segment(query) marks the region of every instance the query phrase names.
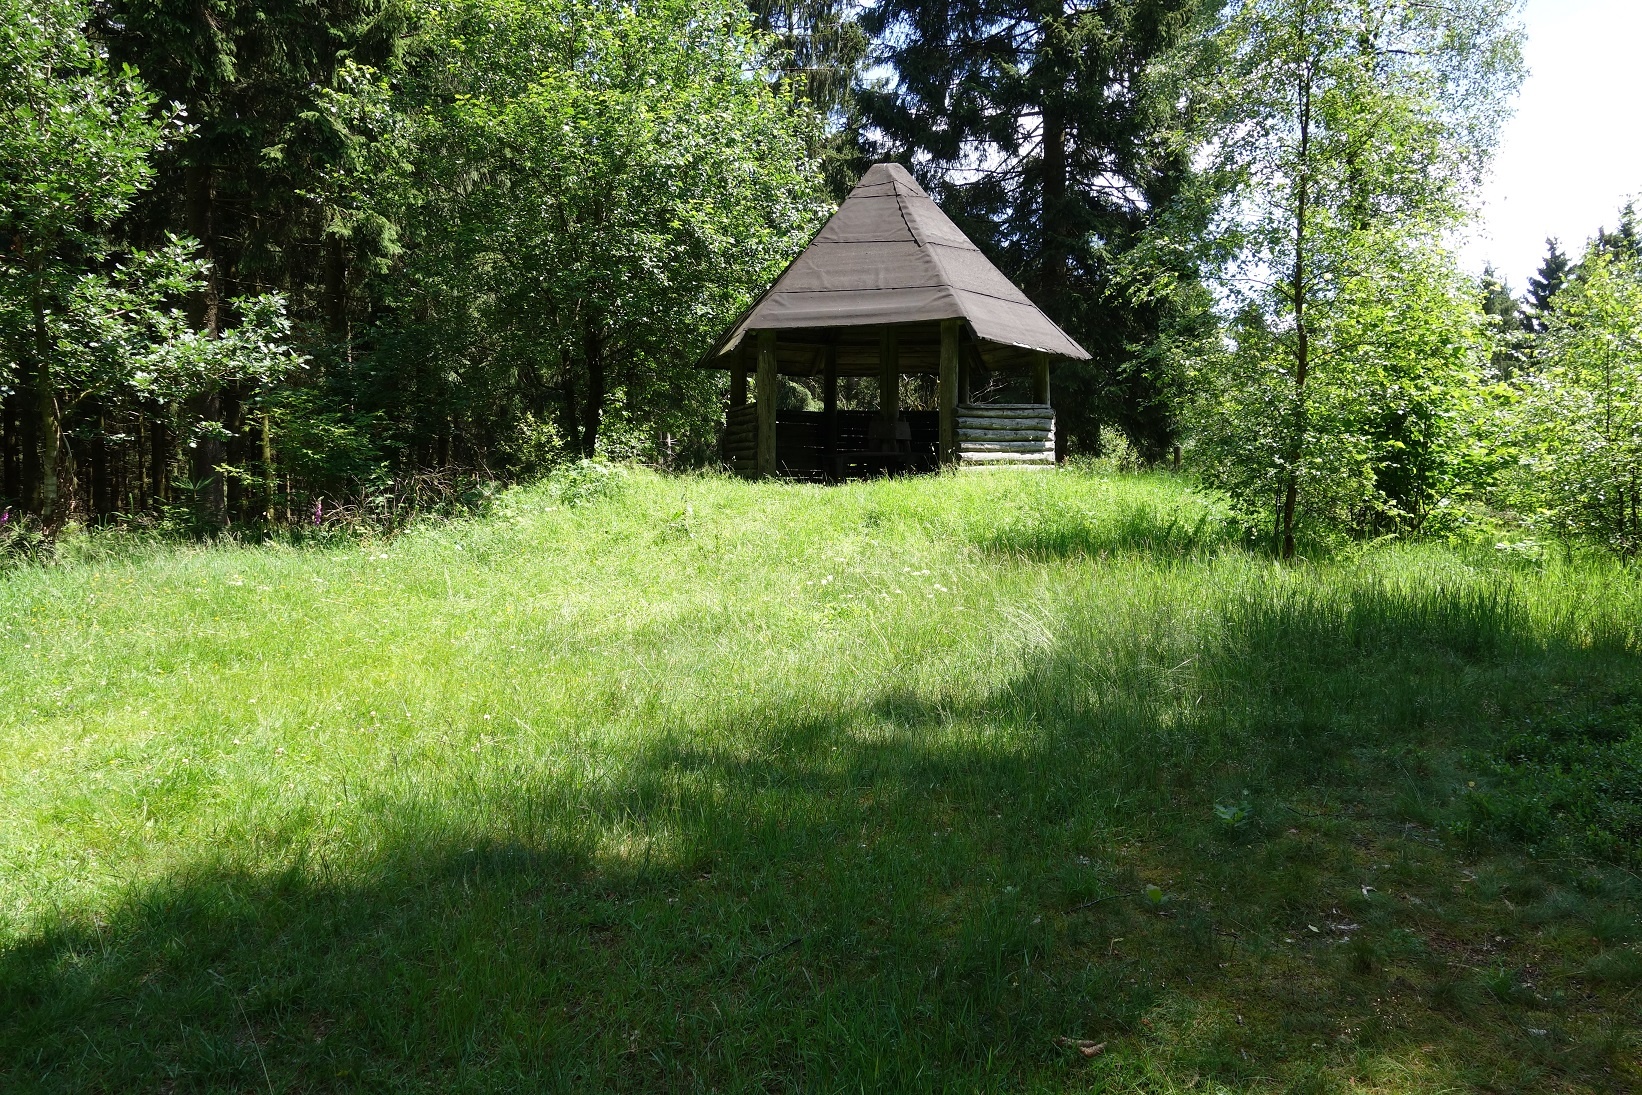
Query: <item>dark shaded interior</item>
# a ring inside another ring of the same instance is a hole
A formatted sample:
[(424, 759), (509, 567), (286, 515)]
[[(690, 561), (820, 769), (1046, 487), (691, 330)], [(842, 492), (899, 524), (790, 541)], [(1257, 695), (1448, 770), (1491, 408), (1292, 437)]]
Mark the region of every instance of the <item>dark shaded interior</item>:
[[(776, 332), (777, 371), (784, 376), (819, 377), (823, 374), (824, 348), (830, 344), (837, 346), (837, 372), (840, 377), (873, 377), (879, 373), (883, 325), (814, 329), (784, 329)], [(941, 336), (939, 322), (892, 325), (896, 337), (898, 371), (903, 374), (938, 374)], [(1026, 348), (996, 344), (975, 338), (965, 325), (960, 336), (961, 362), (970, 368), (993, 372), (1029, 370), (1042, 354)], [(703, 361), (704, 367), (724, 369), (744, 368), (751, 372), (756, 369), (756, 338), (746, 337), (726, 354)]]

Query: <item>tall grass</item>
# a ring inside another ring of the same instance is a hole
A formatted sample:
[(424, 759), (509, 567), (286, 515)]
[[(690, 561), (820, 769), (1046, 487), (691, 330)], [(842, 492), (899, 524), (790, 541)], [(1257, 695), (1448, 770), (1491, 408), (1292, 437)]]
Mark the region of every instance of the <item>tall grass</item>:
[[(1518, 712), (1622, 694), (1642, 653), (1642, 586), (1633, 572), (1593, 561), (1526, 564), (1480, 551), (1405, 544), (1284, 568), (1243, 550), (1219, 506), (1169, 478), (1065, 473), (895, 480), (837, 488), (587, 473), (506, 494), (489, 519), (425, 524), (391, 540), (331, 546), (153, 548), (0, 578), (0, 1082), (19, 1089), (1017, 1090), (1236, 1090), (1597, 1088), (1637, 1082), (1637, 1024), (1617, 1007), (1631, 987), (1636, 885), (1567, 842), (1527, 848), (1475, 822), (1471, 797), (1495, 780), (1485, 759)], [(1499, 1003), (1494, 966), (1535, 985)]]

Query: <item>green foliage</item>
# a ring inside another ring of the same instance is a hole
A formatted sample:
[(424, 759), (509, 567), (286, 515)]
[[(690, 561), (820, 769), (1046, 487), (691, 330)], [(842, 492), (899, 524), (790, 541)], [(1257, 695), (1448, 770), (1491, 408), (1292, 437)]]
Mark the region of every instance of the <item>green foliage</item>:
[(287, 287), (320, 344), (344, 341), (357, 304), (348, 273), (375, 270), (397, 253), (398, 241), (390, 216), (405, 152), (403, 122), (392, 111), (388, 79), (399, 72), (400, 54), (420, 6), (402, 0), (333, 0), (320, 6), (303, 0), (264, 0), (252, 6), (227, 0), (110, 0), (98, 8), (97, 36), (120, 61), (133, 66), (163, 99), (183, 107), (192, 132), (188, 140), (173, 144), (155, 165), (162, 183), (142, 202), (141, 218), (160, 231), (185, 226), (226, 286)]
[(1360, 239), (1349, 271), (1311, 310), (1311, 365), (1304, 394), (1304, 431), (1298, 438), (1299, 463), (1285, 458), (1293, 444), (1294, 388), (1292, 332), (1274, 332), (1261, 312), (1248, 308), (1240, 318), (1230, 351), (1194, 369), (1197, 461), (1202, 478), (1231, 495), (1248, 525), (1271, 535), (1291, 473), (1298, 485), (1298, 512), (1315, 539), (1341, 533), (1420, 532), (1437, 516), (1450, 524), (1461, 519), (1461, 504), (1489, 483), (1494, 464), (1492, 399), (1485, 370), (1490, 348), (1487, 328), (1465, 279), (1444, 252), (1389, 237)]
[[(0, 99), (5, 111), (0, 137), (0, 230), (12, 243), (0, 259), (0, 371), (0, 384), (8, 378), (26, 392), (31, 429), (25, 433), (24, 464), (33, 470), (21, 493), (49, 527), (62, 520), (59, 480), (64, 418), (91, 404), (102, 415), (135, 404), (179, 401), (229, 382), (265, 383), (294, 367), (283, 297), (272, 294), (236, 301), (240, 322), (207, 338), (184, 318), (177, 301), (197, 292), (212, 274), (208, 265), (190, 257), (192, 242), (170, 237), (151, 251), (122, 247), (113, 232), (154, 178), (151, 158), (183, 137), (178, 114), (155, 117), (155, 98), (129, 66), (114, 67), (86, 34), (90, 11), (75, 0), (53, 0), (49, 4), (0, 7)], [(194, 425), (196, 438), (219, 426), (208, 421)]]
[(1626, 203), (1619, 212), (1616, 229), (1612, 231), (1603, 228), (1599, 230), (1591, 245), (1596, 252), (1618, 261), (1642, 260), (1642, 226), (1634, 200)]
[(860, 5), (853, 0), (748, 0), (754, 30), (769, 37), (775, 48), (769, 60), (779, 77), (777, 91), (785, 97), (790, 93), (794, 108), (815, 112), (821, 125), (806, 129), (806, 144), (811, 159), (816, 161), (830, 193), (841, 201), (869, 165), (860, 148), (861, 124), (857, 95), (871, 43), (859, 21)]
[(1626, 558), (1642, 553), (1642, 258), (1615, 259), (1593, 248), (1578, 276), (1559, 295), (1543, 335), (1535, 372), (1521, 380), (1516, 426), (1520, 457), (1515, 493), (1535, 522), (1553, 534), (1596, 543)]
[(387, 466), (380, 442), (380, 421), (368, 414), (350, 413), (325, 397), (326, 393), (306, 387), (290, 387), (271, 390), (262, 402), (263, 412), (268, 415), (271, 432), (279, 439), (280, 468), (303, 481), (315, 485), (360, 484), (386, 472)]
[(628, 473), (623, 467), (603, 460), (582, 458), (558, 467), (547, 480), (553, 496), (563, 505), (573, 507), (619, 498), (625, 489)]
[(1572, 263), (1555, 239), (1547, 239), (1547, 254), (1536, 274), (1529, 279), (1523, 318), (1524, 327), (1530, 334), (1544, 334), (1554, 313), (1556, 298), (1567, 284), (1572, 271)]
[[(630, 6), (588, 3), (500, 4), (476, 1), (441, 8), (430, 20), (410, 93), (425, 189), (414, 218), (415, 251), (400, 290), (410, 301), (394, 355), (428, 355), (425, 367), (409, 360), (397, 375), (424, 376), (438, 385), (418, 394), (432, 412), (461, 413), (475, 434), (554, 418), (569, 448), (588, 456), (600, 451), (653, 457), (665, 435), (708, 449), (719, 413), (719, 378), (691, 367), (713, 336), (810, 236), (823, 210), (804, 138), (814, 119), (749, 74), (767, 72), (767, 42), (750, 32), (745, 7), (648, 0)], [(437, 367), (450, 359), (467, 363), (455, 376)]]
[[(62, 509), (77, 516), (143, 511), (142, 524), (187, 501), (203, 528), (262, 523), (324, 499), (367, 510), (387, 478), (404, 498), (424, 476), (539, 476), (571, 452), (703, 464), (712, 457), (722, 378), (690, 367), (707, 342), (807, 239), (825, 208), (814, 158), (832, 139), (807, 94), (843, 109), (842, 88), (815, 69), (833, 64), (846, 82), (859, 42), (844, 12), (818, 8), (774, 40), (737, 4), (472, 1), (431, 6), (388, 0), (239, 4), (221, 0), (114, 0), (89, 11), (67, 0), (32, 6), (7, 0), (8, 108), (23, 111), (5, 131), (4, 215), (16, 238), (4, 261), (26, 267), (34, 254), (53, 256), (57, 275), (8, 278), (0, 309), (0, 496), (38, 514), (43, 477), (62, 483)], [(60, 355), (51, 384), (35, 361), (48, 343)], [(42, 386), (55, 388), (50, 428), (40, 427)], [(43, 297), (50, 330), (39, 336), (32, 297)]]
[(1253, 819), (1253, 808), (1245, 792), (1241, 801), (1228, 804), (1215, 803), (1213, 810), (1216, 820), (1227, 835), (1241, 835), (1248, 831)]
[(1486, 342), (1473, 293), (1457, 276), (1440, 240), (1459, 217), (1497, 136), (1500, 104), (1521, 79), (1520, 37), (1511, 0), (1475, 0), (1439, 6), (1400, 2), (1365, 6), (1340, 0), (1248, 0), (1235, 6), (1222, 36), (1224, 75), (1212, 143), (1229, 190), (1219, 230), (1234, 252), (1224, 287), (1240, 309), (1230, 350), (1197, 370), (1195, 420), (1205, 476), (1232, 494), (1252, 527), (1270, 530), (1275, 551), (1292, 556), (1298, 529), (1309, 537), (1420, 528), (1468, 477), (1466, 423), (1472, 416)]
[(1522, 371), (1526, 364), (1531, 338), (1527, 330), (1527, 316), (1508, 283), (1500, 279), (1490, 265), (1485, 270), (1478, 285), (1482, 311), (1487, 319), (1493, 348), (1490, 357), (1491, 371), (1495, 379), (1510, 379)]

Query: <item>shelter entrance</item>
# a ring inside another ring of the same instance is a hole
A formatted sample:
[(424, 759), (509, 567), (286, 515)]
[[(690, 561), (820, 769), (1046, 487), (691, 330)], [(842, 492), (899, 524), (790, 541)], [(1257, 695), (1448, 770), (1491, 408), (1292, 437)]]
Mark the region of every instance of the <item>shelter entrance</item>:
[[(827, 330), (767, 331), (747, 340), (729, 366), (732, 381), (723, 437), (723, 459), (738, 473), (749, 476), (772, 474), (832, 481), (871, 475), (933, 472), (945, 463), (966, 467), (1019, 466), (1050, 467), (1054, 462), (1054, 419), (1049, 396), (1049, 358), (1044, 354), (1013, 366), (1024, 366), (1028, 402), (974, 403), (977, 389), (1007, 376), (986, 355), (961, 319), (934, 322)], [(764, 409), (773, 427), (773, 466), (759, 464), (760, 391), (768, 390), (772, 404), (778, 397), (780, 377), (800, 379), (821, 393), (821, 410)], [(901, 406), (904, 376), (933, 376), (935, 409), (915, 409)], [(875, 409), (845, 409), (840, 406), (840, 380), (864, 380), (877, 397)]]

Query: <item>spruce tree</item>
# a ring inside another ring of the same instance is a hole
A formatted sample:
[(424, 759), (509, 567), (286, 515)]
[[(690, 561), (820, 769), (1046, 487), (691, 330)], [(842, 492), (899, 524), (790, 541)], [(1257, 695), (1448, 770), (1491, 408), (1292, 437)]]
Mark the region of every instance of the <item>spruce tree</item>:
[[(195, 329), (213, 337), (231, 322), (222, 301), (275, 288), (286, 293), (320, 370), (345, 358), (359, 271), (395, 248), (392, 228), (379, 217), (359, 216), (359, 195), (338, 194), (371, 135), (357, 131), (358, 99), (372, 95), (378, 74), (395, 66), (410, 18), (404, 0), (335, 0), (319, 6), (306, 0), (107, 0), (98, 32), (115, 60), (133, 65), (162, 100), (181, 104), (192, 132), (155, 160), (159, 178), (134, 220), (140, 243), (154, 243), (179, 229), (198, 242), (200, 258), (209, 264), (206, 280), (187, 305)], [(188, 409), (190, 474), (204, 516), (221, 521), (230, 506), (247, 502), (221, 466), (247, 462), (255, 448), (244, 417), (248, 391), (232, 389), (199, 394)]]
[(1642, 228), (1638, 224), (1638, 218), (1634, 202), (1627, 202), (1620, 212), (1618, 227), (1613, 232), (1601, 228), (1594, 242), (1595, 252), (1622, 261), (1642, 258)]
[(1529, 279), (1527, 295), (1524, 303), (1523, 328), (1531, 334), (1543, 334), (1548, 328), (1548, 322), (1556, 297), (1566, 285), (1572, 274), (1572, 263), (1555, 239), (1548, 239), (1546, 256), (1536, 274)]
[(1506, 377), (1513, 375), (1522, 365), (1522, 347), (1523, 309), (1507, 281), (1501, 278), (1492, 265), (1487, 265), (1479, 281), (1478, 288), (1483, 313), (1493, 321), (1495, 342), (1490, 361), (1497, 376)]
[(894, 70), (894, 81), (862, 90), (861, 103), (875, 154), (906, 161), (960, 226), (1056, 320), (1095, 355), (1090, 367), (1063, 367), (1056, 375), (1056, 404), (1074, 442), (1095, 445), (1100, 421), (1116, 422), (1146, 459), (1162, 457), (1175, 440), (1177, 425), (1168, 399), (1163, 336), (1195, 282), (1190, 264), (1177, 251), (1152, 275), (1184, 290), (1131, 300), (1118, 289), (1162, 217), (1176, 210), (1193, 183), (1189, 148), (1178, 136), (1180, 94), (1156, 80), (1156, 62), (1196, 35), (1212, 6), (1199, 0), (1099, 0), (1073, 8), (1058, 2), (1007, 3), (1002, 0), (885, 0), (863, 14), (862, 24), (882, 44), (879, 58)]
[(808, 151), (819, 161), (830, 188), (840, 200), (867, 166), (859, 148), (860, 121), (855, 92), (870, 43), (856, 16), (857, 5), (850, 0), (748, 0), (754, 28), (772, 37), (778, 50), (777, 68), (783, 84), (789, 84), (797, 99), (818, 113), (823, 125)]
[(1479, 281), (1479, 292), (1484, 313), (1504, 322), (1509, 323), (1517, 320), (1521, 311), (1521, 307), (1507, 282), (1500, 278), (1492, 264), (1486, 266)]

